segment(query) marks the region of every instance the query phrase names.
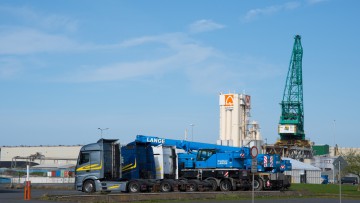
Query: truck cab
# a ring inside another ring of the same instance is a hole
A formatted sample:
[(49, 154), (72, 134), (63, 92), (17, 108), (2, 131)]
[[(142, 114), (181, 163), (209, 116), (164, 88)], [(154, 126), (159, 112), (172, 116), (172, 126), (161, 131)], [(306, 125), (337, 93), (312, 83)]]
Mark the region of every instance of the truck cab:
[[(119, 181), (121, 176), (120, 151), (120, 145), (117, 139), (101, 139), (96, 143), (90, 144), (83, 146), (80, 150), (75, 171), (75, 189), (89, 193), (102, 190), (110, 188), (106, 185), (106, 181)], [(121, 184), (114, 185), (111, 183), (112, 189), (116, 189), (120, 188)]]

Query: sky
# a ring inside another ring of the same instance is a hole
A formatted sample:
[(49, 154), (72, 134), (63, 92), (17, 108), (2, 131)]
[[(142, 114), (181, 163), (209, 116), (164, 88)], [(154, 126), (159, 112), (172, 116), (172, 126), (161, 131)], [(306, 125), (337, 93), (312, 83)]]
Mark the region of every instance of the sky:
[(31, 145), (62, 145), (85, 144), (95, 142), (101, 137), (101, 127), (103, 138), (117, 138), (122, 143), (132, 142), (138, 134), (183, 140), (185, 129), (193, 130), (193, 141), (213, 143), (219, 138), (219, 94), (232, 92), (249, 94), (252, 98), (251, 120), (256, 120), (260, 125), (262, 137), (272, 144), (279, 138), (277, 130), (281, 110), (280, 106), (295, 35), (302, 35), (305, 131), (306, 137), (316, 144), (337, 144), (341, 147), (360, 147), (358, 127), (360, 111), (358, 104), (360, 97), (358, 91), (360, 84), (359, 76), (360, 40), (359, 11), (360, 1), (353, 0), (343, 1), (338, 0), (250, 1), (167, 1), (163, 0), (147, 1), (84, 1), (54, 1), (40, 0), (34, 1), (2, 0), (0, 4), (0, 146)]

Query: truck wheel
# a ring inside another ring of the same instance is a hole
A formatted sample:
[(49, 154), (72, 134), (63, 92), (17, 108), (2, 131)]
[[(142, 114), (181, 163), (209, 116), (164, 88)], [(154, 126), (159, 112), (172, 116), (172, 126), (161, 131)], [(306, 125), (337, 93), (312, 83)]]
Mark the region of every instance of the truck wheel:
[(187, 191), (190, 192), (194, 192), (198, 190), (198, 185), (196, 181), (190, 180), (187, 184)]
[(225, 179), (220, 182), (220, 186), (219, 186), (221, 191), (228, 192), (226, 191), (231, 191), (232, 186), (230, 181), (226, 179)]
[(204, 180), (211, 184), (211, 190), (213, 191), (217, 191), (218, 189), (218, 185), (216, 180), (211, 178), (212, 179), (208, 179)]
[(137, 181), (131, 181), (130, 183), (129, 181), (128, 188), (129, 192), (133, 193), (137, 193), (140, 192), (141, 188), (140, 183)]
[(172, 186), (170, 182), (168, 181), (162, 181), (160, 185), (160, 191), (163, 192), (168, 192), (172, 191)]
[(258, 178), (254, 179), (254, 184), (253, 182), (254, 188), (255, 191), (259, 191), (263, 190), (263, 183), (262, 179)]
[(93, 180), (89, 180), (85, 181), (85, 182), (83, 186), (83, 191), (87, 193), (91, 193), (95, 192), (95, 184)]

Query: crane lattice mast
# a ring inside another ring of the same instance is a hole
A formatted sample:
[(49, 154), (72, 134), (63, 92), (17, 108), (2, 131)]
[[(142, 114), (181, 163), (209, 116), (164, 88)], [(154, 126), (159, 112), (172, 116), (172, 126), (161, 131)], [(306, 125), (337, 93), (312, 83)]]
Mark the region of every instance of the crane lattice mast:
[(304, 125), (304, 119), (303, 96), (303, 91), (302, 68), (302, 63), (303, 49), (301, 43), (301, 36), (296, 34), (292, 53), (283, 96), (281, 104), (281, 111), (282, 109), (279, 125), (279, 132), (281, 140), (305, 140)]

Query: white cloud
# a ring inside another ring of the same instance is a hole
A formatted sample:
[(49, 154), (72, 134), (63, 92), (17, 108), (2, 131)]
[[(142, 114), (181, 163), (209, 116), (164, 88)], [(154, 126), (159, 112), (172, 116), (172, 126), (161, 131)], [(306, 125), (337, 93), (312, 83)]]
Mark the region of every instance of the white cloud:
[(260, 16), (266, 16), (274, 14), (282, 11), (291, 10), (295, 9), (301, 6), (301, 3), (299, 2), (290, 2), (280, 5), (275, 5), (263, 8), (258, 8), (249, 10), (246, 14), (243, 19), (244, 22), (249, 22), (259, 17)]
[(65, 16), (52, 14), (46, 15), (37, 13), (29, 7), (13, 7), (0, 5), (0, 18), (4, 16), (13, 20), (3, 22), (0, 27), (0, 54), (30, 54), (42, 52), (55, 52), (94, 49), (102, 48), (87, 44), (81, 44), (67, 37), (66, 32), (73, 32), (77, 30), (77, 21)]
[(316, 4), (324, 2), (329, 0), (307, 0), (307, 3), (313, 5), (311, 4)]
[(84, 49), (85, 45), (80, 45), (72, 40), (64, 36), (60, 35), (53, 35), (41, 32), (37, 30), (29, 29), (18, 29), (8, 32), (0, 32), (0, 54), (28, 54), (42, 52), (56, 52), (68, 50), (73, 50)]
[(184, 35), (178, 34), (165, 34), (167, 35), (149, 36), (128, 40), (121, 43), (122, 47), (139, 46), (148, 43), (156, 43), (166, 47), (168, 56), (156, 57), (152, 60), (140, 60), (133, 62), (121, 62), (110, 64), (90, 70), (81, 71), (76, 74), (70, 74), (76, 76), (67, 77), (67, 80), (81, 82), (107, 81), (128, 79), (146, 76), (156, 76), (177, 69), (182, 69), (203, 63), (203, 62), (212, 57), (216, 57), (217, 53), (213, 48), (199, 45), (193, 42), (189, 42)]
[(249, 84), (256, 83), (260, 80), (265, 80), (276, 77), (282, 74), (282, 72), (279, 66), (269, 63), (269, 61), (257, 57), (245, 56), (224, 56), (214, 61), (205, 61), (205, 62), (186, 69), (186, 73), (192, 86), (193, 90), (200, 92), (206, 92), (211, 93), (218, 92), (230, 89), (233, 90), (245, 86), (249, 86)]
[[(15, 55), (14, 59), (20, 55), (43, 53), (63, 53), (85, 51), (93, 54), (95, 51), (112, 49), (122, 54), (122, 58), (114, 62), (102, 62), (103, 65), (98, 66), (86, 64), (80, 65), (81, 68), (66, 68), (71, 72), (66, 72), (62, 74), (68, 76), (55, 81), (79, 82), (118, 81), (130, 79), (154, 78), (158, 78), (165, 74), (171, 74), (179, 71), (185, 74), (193, 86), (200, 90), (213, 90), (217, 87), (225, 87), (220, 84), (229, 84), (234, 81), (238, 81), (237, 66), (242, 61), (238, 61), (235, 65), (227, 59), (225, 55), (212, 47), (198, 43), (195, 39), (184, 33), (168, 33), (160, 35), (146, 36), (125, 40), (120, 43), (115, 43), (106, 45), (98, 44), (83, 44), (69, 37), (61, 31), (52, 32), (52, 30), (61, 28), (70, 31), (75, 31), (77, 28), (77, 22), (67, 17), (57, 15), (43, 16), (37, 14), (30, 9), (26, 8), (17, 9), (0, 7), (0, 12), (4, 11), (23, 20), (31, 22), (29, 25), (20, 25), (14, 26), (5, 24), (0, 26), (0, 54)], [(21, 63), (14, 60), (4, 60), (0, 62), (0, 78), (12, 77), (24, 70)], [(210, 31), (226, 27), (211, 20), (200, 20), (193, 23), (189, 27), (190, 33), (196, 33)], [(127, 50), (150, 53), (145, 55), (140, 55), (131, 61), (132, 55), (128, 59), (126, 54)], [(291, 9), (295, 5), (285, 4), (283, 9)], [(248, 69), (252, 65), (247, 65), (243, 67)]]
[(57, 15), (50, 15), (40, 21), (39, 20), (40, 25), (49, 29), (64, 29), (68, 31), (73, 32), (77, 31), (78, 27), (78, 23), (77, 21), (65, 16)]
[(152, 36), (147, 36), (143, 37), (137, 38), (126, 40), (120, 43), (120, 47), (129, 47), (141, 45), (145, 43), (152, 42), (152, 41), (156, 41), (156, 38)]
[(13, 18), (19, 19), (24, 26), (28, 26), (35, 27), (41, 29), (62, 31), (68, 31), (73, 32), (77, 30), (78, 25), (78, 21), (70, 18), (66, 16), (53, 14), (49, 15), (43, 14), (39, 14), (29, 7), (14, 7), (4, 6), (0, 5), (0, 13), (3, 15), (13, 16)]
[(121, 43), (121, 48), (131, 48), (142, 49), (151, 43), (160, 45), (162, 50), (166, 49), (167, 56), (152, 57), (148, 59), (137, 58), (136, 62), (127, 61), (114, 63), (99, 67), (88, 67), (75, 73), (69, 73), (65, 80), (68, 82), (90, 82), (113, 81), (119, 81), (133, 79), (156, 79), (160, 78), (164, 75), (170, 75), (175, 72), (179, 71), (185, 74), (190, 86), (196, 91), (214, 93), (232, 87), (237, 87), (242, 86), (254, 78), (254, 80), (270, 78), (278, 76), (282, 72), (277, 69), (278, 66), (271, 65), (268, 61), (254, 57), (234, 56), (229, 56), (211, 47), (202, 45), (183, 34), (179, 33), (172, 33), (156, 36), (146, 36), (127, 40)]
[(199, 20), (193, 23), (189, 26), (189, 29), (191, 33), (195, 33), (206, 32), (218, 29), (221, 29), (225, 27), (224, 25), (213, 22), (215, 21), (203, 19), (201, 20)]
[(21, 72), (22, 67), (22, 63), (15, 59), (11, 58), (0, 58), (0, 78), (10, 78)]

